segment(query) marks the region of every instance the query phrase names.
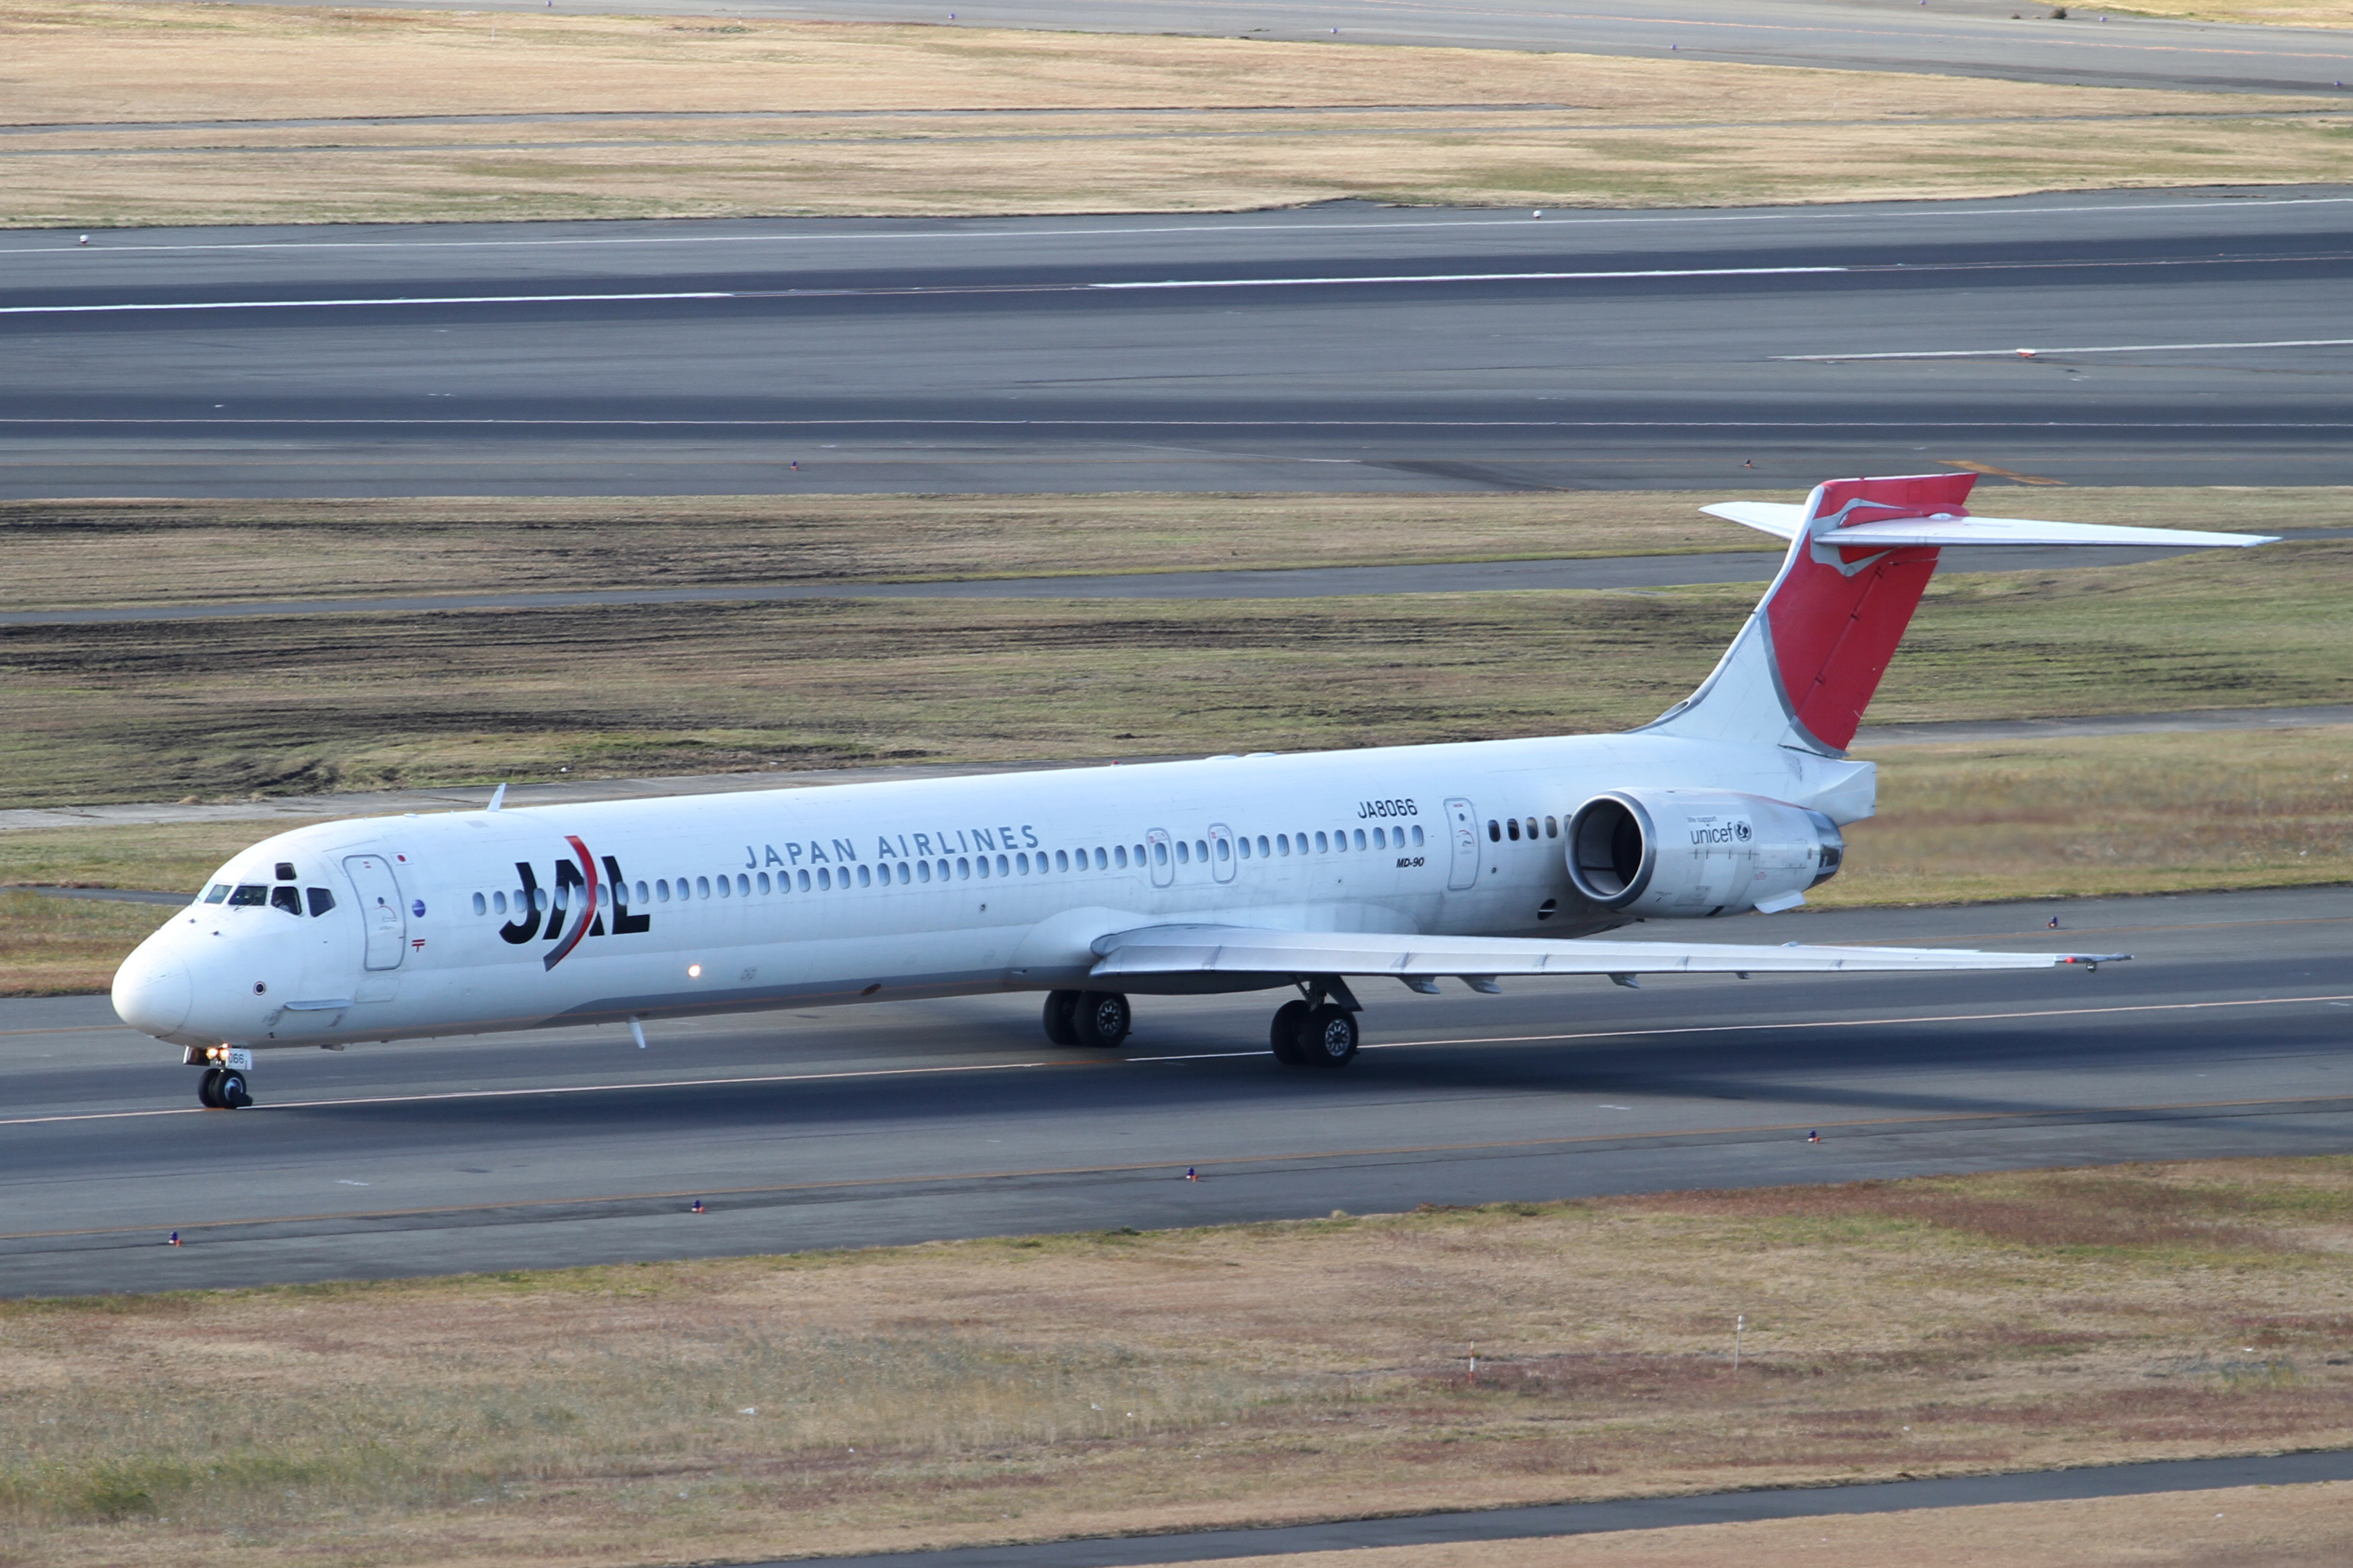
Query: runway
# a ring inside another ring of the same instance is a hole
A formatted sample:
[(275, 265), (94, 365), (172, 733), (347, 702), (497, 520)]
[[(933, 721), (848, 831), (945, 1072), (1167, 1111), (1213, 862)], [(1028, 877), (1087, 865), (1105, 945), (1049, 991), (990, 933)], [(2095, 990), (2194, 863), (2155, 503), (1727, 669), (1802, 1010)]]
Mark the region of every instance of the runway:
[(2347, 330), (2353, 189), (2105, 193), (1959, 203), (1557, 216), (1372, 208), (1183, 217), (676, 223), (195, 231), (0, 237), (0, 492), (11, 496), (722, 493), (1799, 487), (1831, 474), (1954, 465), (2073, 484), (2339, 483), (2353, 358)]
[(1513, 984), (1503, 998), (1366, 988), (1366, 1054), (1345, 1073), (1280, 1069), (1261, 1037), (1274, 996), (1141, 1001), (1133, 1047), (1105, 1058), (1043, 1046), (1026, 994), (657, 1025), (643, 1054), (617, 1028), (263, 1056), (253, 1077), (262, 1105), (238, 1113), (197, 1111), (177, 1055), (114, 1024), (101, 997), (0, 1002), (0, 1180), (12, 1200), (0, 1253), (10, 1295), (406, 1275), (894, 1243), (989, 1234), (1215, 1223), (1685, 1186), (1739, 1185), (2140, 1159), (2338, 1152), (2353, 1144), (2353, 896), (2338, 889), (1759, 919), (1709, 929), (1716, 941), (1841, 940), (2134, 951), (2137, 959), (2091, 973), (1788, 980), (1649, 979), (1639, 992), (1585, 983)]
[[(1662, 58), (1676, 54), (1744, 63), (1991, 77), (2092, 87), (2137, 87), (2230, 91), (2312, 91), (2353, 75), (2353, 32), (2118, 16), (2079, 6), (2072, 21), (2050, 21), (2051, 5), (1997, 0), (1616, 0), (1605, 6), (1567, 6), (1540, 0), (989, 0), (950, 6), (927, 0), (564, 0), (565, 12), (702, 15), (718, 12), (760, 17), (1256, 37), (1271, 41), (1338, 38), (1346, 43), (1542, 50)], [(388, 0), (406, 8), (436, 8), (435, 0)], [(542, 9), (524, 0), (476, 9)]]

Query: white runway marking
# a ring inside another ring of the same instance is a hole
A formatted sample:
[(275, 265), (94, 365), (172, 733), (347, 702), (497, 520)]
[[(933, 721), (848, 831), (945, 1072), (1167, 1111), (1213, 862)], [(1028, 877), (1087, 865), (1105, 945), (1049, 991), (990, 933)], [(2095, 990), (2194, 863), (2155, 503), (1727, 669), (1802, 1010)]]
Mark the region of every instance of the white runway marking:
[[(98, 255), (155, 254), (204, 251), (525, 248), (722, 244), (770, 244), (932, 240), (965, 241), (1043, 237), (1272, 232), (1312, 235), (1332, 232), (1417, 232), (1425, 229), (1525, 227), (1536, 220), (1515, 216), (1356, 223), (1193, 223), (1103, 227), (987, 229), (959, 226), (803, 234), (697, 234), (611, 237), (353, 241), (301, 239), (265, 241), (100, 246)], [(1549, 227), (1792, 221), (1824, 215), (1803, 209), (1649, 216), (1547, 216), (1540, 222)], [(1911, 216), (1979, 221), (1989, 216), (2040, 216), (2094, 212), (2213, 210), (2212, 202), (2156, 202), (2129, 204), (2091, 204), (2007, 208), (1977, 205)], [(2253, 198), (2232, 203), (2233, 209), (2347, 204), (2352, 197)], [(0, 256), (52, 254), (80, 249), (68, 241), (45, 246), (0, 247)]]
[(407, 308), (465, 305), (738, 300), (805, 298), (890, 297), (981, 293), (1034, 293), (1251, 288), (1314, 287), (1767, 276), (1846, 272), (1851, 268), (1836, 266), (1473, 273), (1196, 279), (857, 289), (673, 291), (175, 301), (0, 306), (0, 316), (347, 308)]
[(2090, 346), (2009, 348), (1783, 355), (1770, 356), (1779, 362), (1835, 362), (1877, 360), (1917, 360), (1970, 358), (2011, 358), (2030, 352), (2034, 357), (2066, 354), (2107, 354), (2168, 352), (2353, 346), (2353, 338), (2292, 340)]
[[(670, 1088), (731, 1087), (1081, 1068), (1105, 1068), (1270, 1056), (1269, 1049), (1101, 1058), (1093, 1057), (935, 1067), (849, 1069), (822, 1072), (386, 1095), (257, 1104), (242, 1113), (625, 1092)], [(1709, 1034), (1898, 1026), (2353, 1002), (2353, 995), (2312, 995), (2202, 1002), (2040, 1009), (2009, 1012), (1611, 1029), (1558, 1034), (1404, 1040), (1365, 1045), (1365, 1050), (1495, 1044), (1556, 1043), (1608, 1039), (1640, 1039)], [(0, 1120), (0, 1127), (217, 1114), (202, 1107), (72, 1113)]]

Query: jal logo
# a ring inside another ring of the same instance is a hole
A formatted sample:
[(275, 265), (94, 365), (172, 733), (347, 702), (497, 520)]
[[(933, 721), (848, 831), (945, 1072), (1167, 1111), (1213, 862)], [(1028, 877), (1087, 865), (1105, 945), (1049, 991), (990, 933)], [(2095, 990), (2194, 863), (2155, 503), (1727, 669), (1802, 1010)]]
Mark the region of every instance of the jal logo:
[(538, 939), (558, 944), (543, 957), (543, 969), (552, 970), (586, 937), (607, 935), (606, 906), (610, 906), (612, 934), (628, 935), (649, 931), (650, 915), (630, 912), (628, 903), (628, 885), (615, 856), (603, 856), (601, 878), (597, 860), (577, 836), (566, 836), (575, 858), (554, 861), (552, 885), (543, 890), (531, 862), (514, 863), (522, 881), (522, 905), (515, 919), (501, 928), (500, 934), (509, 943), (522, 945)]

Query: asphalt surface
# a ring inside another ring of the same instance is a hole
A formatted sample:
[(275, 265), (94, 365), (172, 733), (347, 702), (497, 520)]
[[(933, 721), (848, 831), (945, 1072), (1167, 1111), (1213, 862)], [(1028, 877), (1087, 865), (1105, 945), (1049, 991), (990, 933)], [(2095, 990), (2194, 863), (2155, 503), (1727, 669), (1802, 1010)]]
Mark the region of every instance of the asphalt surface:
[(1514, 984), (1503, 998), (1367, 987), (1366, 1053), (1345, 1073), (1284, 1070), (1264, 1050), (1271, 996), (1140, 1001), (1132, 1048), (1104, 1056), (1045, 1047), (1029, 995), (655, 1024), (643, 1054), (617, 1028), (264, 1055), (252, 1110), (201, 1112), (176, 1052), (122, 1028), (100, 997), (0, 1002), (0, 1290), (21, 1296), (586, 1264), (1126, 1226), (1137, 1228), (1666, 1188), (1800, 1182), (2154, 1158), (2344, 1152), (2353, 1142), (2353, 891), (2332, 889), (2075, 903), (1763, 917), (1646, 937), (1883, 941), (2137, 952), (2136, 961), (2083, 972), (1789, 980), (1648, 979), (1640, 992), (1572, 982)]
[[(1212, 1531), (1124, 1539), (1081, 1540), (792, 1561), (794, 1568), (1112, 1568), (1311, 1552), (1504, 1541), (1783, 1519), (1846, 1516), (2000, 1503), (2040, 1502), (2353, 1479), (2353, 1451), (2322, 1451), (2141, 1463), (2010, 1474), (1979, 1475), (1829, 1487), (1740, 1491), (1345, 1521), (1295, 1526)], [(776, 1562), (744, 1568), (785, 1568)]]
[[(1614, 0), (1605, 7), (1566, 7), (1546, 0), (562, 0), (563, 12), (702, 15), (1252, 37), (1272, 40), (1335, 39), (1346, 43), (1550, 50), (1651, 58), (1677, 56), (1762, 64), (1988, 77), (2086, 86), (2277, 92), (2322, 90), (2353, 76), (2353, 32), (2136, 18), (2076, 5), (2069, 21), (2050, 20), (2052, 6), (2008, 0)], [(473, 9), (545, 10), (529, 0), (492, 0)], [(446, 9), (446, 0), (387, 0), (385, 8)]]
[(2063, 195), (1984, 202), (1635, 213), (1511, 214), (1335, 206), (1283, 214), (968, 220), (851, 220), (170, 231), (0, 236), (0, 496), (713, 493), (1799, 487), (1832, 475), (1955, 465), (2074, 483), (2339, 483), (2353, 383), (2353, 188)]

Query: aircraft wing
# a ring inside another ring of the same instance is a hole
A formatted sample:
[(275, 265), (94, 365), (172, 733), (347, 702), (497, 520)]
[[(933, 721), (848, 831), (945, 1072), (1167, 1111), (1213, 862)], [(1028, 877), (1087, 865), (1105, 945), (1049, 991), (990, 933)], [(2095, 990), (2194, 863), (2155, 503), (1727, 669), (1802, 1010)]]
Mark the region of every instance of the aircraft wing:
[(1669, 973), (1738, 973), (1915, 972), (2029, 969), (2125, 961), (2129, 954), (2061, 952), (2008, 953), (1966, 950), (1789, 944), (1775, 946), (1611, 941), (1522, 939), (1272, 930), (1228, 925), (1193, 924), (1148, 927), (1106, 935), (1092, 944), (1100, 960), (1090, 973), (1096, 977), (1210, 973), (1391, 975), (1411, 983), (1441, 974), (1486, 978), (1504, 974), (1632, 974)]

